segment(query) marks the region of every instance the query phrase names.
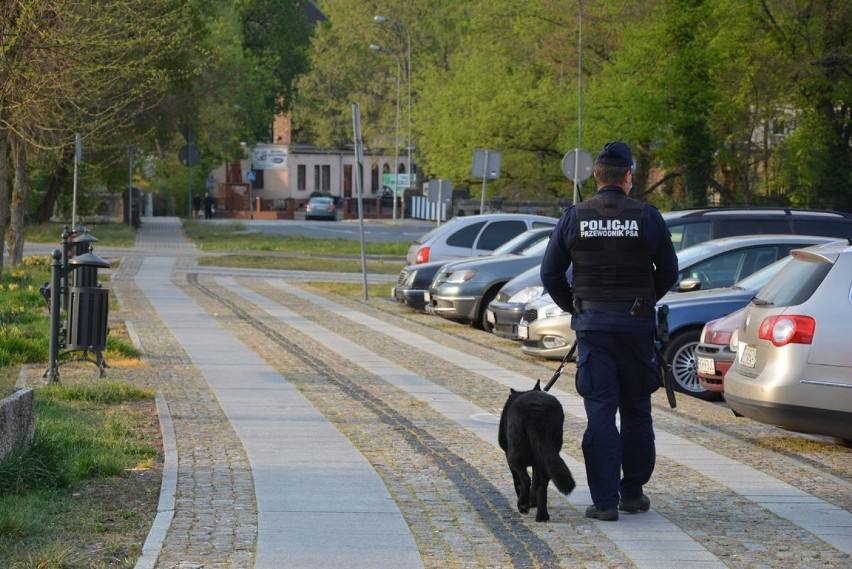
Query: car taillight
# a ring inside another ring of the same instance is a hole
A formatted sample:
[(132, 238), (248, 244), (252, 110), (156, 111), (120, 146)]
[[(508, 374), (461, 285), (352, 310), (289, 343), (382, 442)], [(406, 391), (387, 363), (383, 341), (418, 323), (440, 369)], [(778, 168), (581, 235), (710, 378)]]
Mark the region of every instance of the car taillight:
[(422, 247), (417, 253), (415, 259), (415, 264), (425, 263), (429, 261), (429, 257), (430, 247)]
[(711, 330), (706, 332), (703, 341), (708, 344), (721, 345), (727, 345), (730, 343), (732, 332), (728, 331), (715, 331)]
[(791, 343), (804, 344), (811, 344), (815, 330), (815, 320), (807, 316), (785, 315), (775, 315), (762, 320), (758, 333), (758, 338), (771, 341), (774, 345), (780, 347)]

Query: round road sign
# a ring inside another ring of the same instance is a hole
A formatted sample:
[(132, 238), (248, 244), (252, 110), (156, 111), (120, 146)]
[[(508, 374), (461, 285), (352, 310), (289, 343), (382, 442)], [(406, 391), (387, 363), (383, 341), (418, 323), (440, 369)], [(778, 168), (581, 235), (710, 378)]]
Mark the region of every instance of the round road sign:
[[(583, 150), (574, 149), (568, 152), (564, 157), (562, 163), (562, 170), (564, 175), (569, 179), (576, 183), (581, 183), (588, 179), (593, 173), (594, 162), (590, 154)], [(575, 178), (575, 172), (578, 174)]]

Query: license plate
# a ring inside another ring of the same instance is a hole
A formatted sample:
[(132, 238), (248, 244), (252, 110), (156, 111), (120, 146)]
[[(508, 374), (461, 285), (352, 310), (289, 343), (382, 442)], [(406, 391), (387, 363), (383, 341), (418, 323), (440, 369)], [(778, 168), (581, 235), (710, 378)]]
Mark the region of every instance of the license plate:
[(430, 303), (431, 299), (431, 296), (429, 292), (427, 291), (428, 292), (424, 292), (423, 298), (425, 303)]
[(528, 339), (528, 326), (520, 325), (518, 327), (518, 337), (521, 339)]
[(715, 375), (715, 363), (714, 359), (710, 358), (702, 357), (698, 357), (697, 362), (698, 372), (709, 375)]
[(744, 345), (740, 351), (740, 364), (746, 367), (754, 368), (756, 363), (756, 349), (754, 346)]
[(486, 321), (489, 323), (493, 325), (496, 321), (494, 312), (491, 310), (486, 310)]

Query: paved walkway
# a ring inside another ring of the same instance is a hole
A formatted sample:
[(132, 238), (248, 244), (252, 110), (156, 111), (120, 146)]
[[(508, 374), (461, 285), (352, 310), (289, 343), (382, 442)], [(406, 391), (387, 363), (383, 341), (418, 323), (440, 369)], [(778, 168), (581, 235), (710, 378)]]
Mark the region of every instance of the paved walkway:
[[(181, 235), (175, 218), (145, 222), (135, 246), (149, 253), (134, 272), (133, 279), (173, 337), (176, 350), (182, 350), (203, 377), (235, 435), (223, 441), (207, 451), (241, 455), (234, 466), (251, 469), (250, 479), (236, 480), (225, 471), (200, 482), (210, 488), (199, 488), (197, 479), (191, 483), (197, 491), (228, 493), (222, 486), (241, 481), (245, 491), (253, 484), (254, 496), (238, 495), (219, 499), (215, 509), (256, 502), (256, 530), (250, 520), (243, 521), (245, 553), (230, 560), (232, 567), (249, 566), (249, 537), (256, 539), (254, 568), (345, 566), (364, 569), (385, 566), (404, 568), (422, 567), (417, 547), (398, 508), (369, 462), (286, 380), (226, 330), (173, 283), (172, 273), (176, 267), (185, 267), (195, 250)], [(210, 510), (208, 520), (185, 511), (190, 523), (189, 536), (199, 537), (198, 528), (215, 540), (218, 532), (231, 533), (234, 520)], [(173, 549), (167, 529), (161, 528), (145, 547), (145, 554), (136, 567), (152, 566), (162, 547)], [(227, 559), (194, 558), (190, 548), (183, 552), (188, 558), (168, 562), (228, 564)], [(198, 473), (178, 468), (178, 478), (198, 478)], [(132, 270), (128, 267), (116, 280), (128, 279)], [(180, 500), (174, 510), (180, 518)], [(193, 508), (193, 501), (187, 501), (185, 507)], [(167, 523), (168, 515), (159, 524)]]
[[(147, 380), (157, 389), (167, 458), (159, 514), (136, 568), (429, 567), (581, 567), (704, 568), (738, 566), (791, 567), (849, 567), (852, 550), (851, 484), (841, 456), (838, 475), (803, 467), (796, 460), (773, 454), (713, 433), (696, 433), (695, 426), (673, 414), (658, 414), (658, 468), (651, 488), (653, 511), (608, 523), (588, 521), (581, 514), (590, 501), (578, 444), (566, 444), (566, 459), (580, 486), (567, 500), (552, 492), (551, 524), (538, 524), (514, 512), (510, 475), (496, 443), (496, 417), (508, 387), (525, 388), (544, 375), (539, 364), (528, 364), (479, 344), (462, 342), (437, 328), (365, 309), (364, 305), (322, 296), (297, 284), (304, 275), (240, 271), (200, 271), (194, 264), (198, 252), (182, 236), (177, 218), (145, 219), (133, 254), (125, 256), (112, 281), (130, 329), (156, 373)], [(566, 410), (566, 441), (579, 440), (584, 418), (581, 400), (569, 392), (570, 379), (556, 393)], [(686, 400), (681, 407), (686, 414), (694, 403)], [(697, 444), (705, 436), (717, 446)]]

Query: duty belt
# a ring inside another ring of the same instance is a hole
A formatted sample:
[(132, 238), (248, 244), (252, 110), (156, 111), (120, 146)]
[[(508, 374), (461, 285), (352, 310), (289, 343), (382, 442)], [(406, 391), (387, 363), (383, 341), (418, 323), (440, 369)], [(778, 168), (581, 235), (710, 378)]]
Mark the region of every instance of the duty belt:
[(638, 299), (633, 301), (625, 300), (601, 301), (595, 300), (575, 299), (575, 309), (581, 312), (588, 310), (601, 310), (627, 313), (633, 316), (655, 316), (654, 306), (644, 304)]

